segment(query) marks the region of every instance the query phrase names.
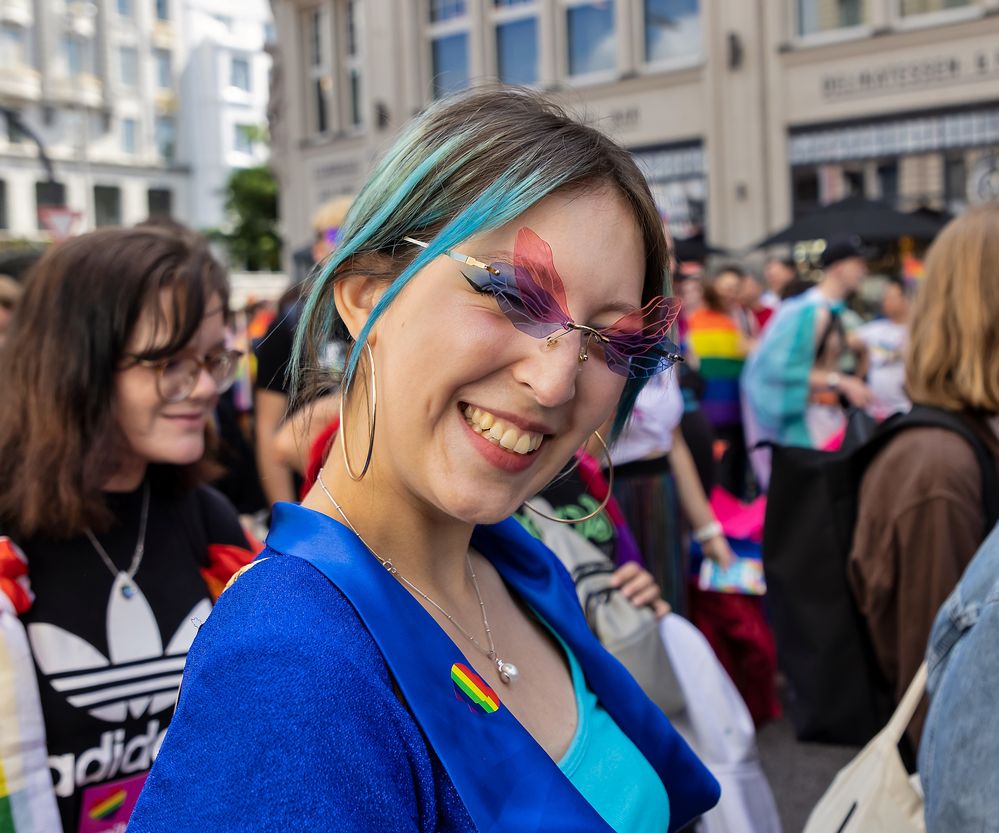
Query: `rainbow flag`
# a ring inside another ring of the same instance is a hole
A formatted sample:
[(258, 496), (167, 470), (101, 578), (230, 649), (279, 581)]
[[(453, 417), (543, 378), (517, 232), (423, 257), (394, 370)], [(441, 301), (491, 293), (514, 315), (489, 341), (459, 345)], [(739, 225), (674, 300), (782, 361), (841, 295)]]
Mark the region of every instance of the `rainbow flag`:
[(461, 663), (454, 663), (451, 668), (451, 677), (457, 697), (465, 702), (478, 707), (488, 714), (494, 713), (499, 709), (500, 703), (498, 696), (478, 675), (467, 666)]
[(0, 590), (0, 833), (43, 830), (58, 833), (62, 830), (48, 765), (44, 726), (34, 666), (24, 629), (8, 596)]
[(742, 420), (740, 401), (739, 381), (745, 361), (740, 335), (735, 321), (727, 315), (710, 310), (699, 310), (689, 317), (688, 344), (700, 361), (699, 371), (705, 384), (700, 404), (701, 410), (712, 425), (719, 427), (738, 425)]

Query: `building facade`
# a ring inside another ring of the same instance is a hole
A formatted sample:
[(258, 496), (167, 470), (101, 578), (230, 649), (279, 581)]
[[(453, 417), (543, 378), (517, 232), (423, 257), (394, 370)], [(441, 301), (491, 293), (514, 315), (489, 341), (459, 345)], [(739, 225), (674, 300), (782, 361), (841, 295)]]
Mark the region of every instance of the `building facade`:
[[(257, 133), (246, 133), (251, 142), (237, 146), (231, 123), (262, 126), (265, 119), (268, 56), (261, 51), (269, 21), (266, 0), (238, 3), (227, 0), (1, 0), (0, 13), (0, 241), (48, 239), (47, 218), (52, 209), (68, 209), (74, 220), (63, 228), (77, 233), (101, 226), (136, 223), (150, 216), (172, 216), (200, 228), (222, 222), (217, 194), (220, 164), (251, 164), (262, 159)], [(247, 58), (247, 89), (232, 89), (245, 78), (236, 71), (234, 54)], [(233, 22), (250, 19), (253, 37)]]
[(186, 0), (185, 35), (187, 58), (180, 80), (181, 112), (180, 150), (191, 171), (189, 190), (191, 201), (187, 222), (196, 229), (222, 226), (225, 218), (223, 188), (232, 170), (266, 163), (268, 158), (266, 131), (271, 59), (266, 48), (273, 36), (268, 0)]
[(436, 96), (490, 80), (530, 85), (552, 94), (630, 147), (644, 169), (662, 211), (679, 237), (704, 227), (711, 242), (734, 248), (749, 246), (806, 209), (856, 192), (886, 199), (904, 208), (931, 207), (954, 210), (999, 188), (999, 0), (274, 0), (279, 71), (272, 108), (273, 163), (282, 185), (282, 214), (291, 248), (308, 237), (308, 214), (330, 196), (354, 192), (400, 126)]

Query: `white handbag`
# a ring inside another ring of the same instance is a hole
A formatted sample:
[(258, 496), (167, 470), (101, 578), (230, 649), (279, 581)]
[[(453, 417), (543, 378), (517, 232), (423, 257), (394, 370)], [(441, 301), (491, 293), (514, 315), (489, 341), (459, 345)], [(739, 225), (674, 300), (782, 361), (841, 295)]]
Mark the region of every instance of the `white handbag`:
[(928, 667), (923, 662), (887, 726), (840, 772), (810, 815), (803, 833), (925, 833), (923, 798), (917, 775), (909, 777), (896, 748), (925, 691)]
[(693, 748), (721, 785), (721, 798), (719, 804), (703, 816), (697, 829), (702, 833), (781, 833), (782, 829), (772, 791), (760, 764), (753, 721), (741, 696), (715, 655), (705, 637), (690, 623), (676, 614), (669, 614), (660, 623), (660, 633), (687, 701), (686, 712), (670, 717), (674, 726)]

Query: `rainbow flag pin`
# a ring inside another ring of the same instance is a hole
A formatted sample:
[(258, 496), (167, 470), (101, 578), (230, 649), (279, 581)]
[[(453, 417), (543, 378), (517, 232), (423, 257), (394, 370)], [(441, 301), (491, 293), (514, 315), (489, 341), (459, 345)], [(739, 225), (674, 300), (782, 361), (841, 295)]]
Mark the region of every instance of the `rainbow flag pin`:
[(127, 792), (124, 790), (118, 790), (96, 805), (90, 810), (89, 815), (91, 819), (98, 820), (103, 820), (108, 818), (115, 814), (124, 804), (127, 798)]
[(457, 698), (465, 702), (471, 707), (476, 706), (488, 714), (496, 712), (500, 706), (500, 700), (494, 691), (473, 671), (467, 666), (461, 663), (454, 663), (451, 668), (451, 677)]

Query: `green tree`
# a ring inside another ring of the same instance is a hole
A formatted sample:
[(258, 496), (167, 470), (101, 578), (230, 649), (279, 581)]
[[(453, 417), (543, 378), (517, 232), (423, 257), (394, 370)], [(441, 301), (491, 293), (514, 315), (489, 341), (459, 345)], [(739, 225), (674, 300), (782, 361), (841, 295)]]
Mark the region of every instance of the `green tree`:
[(250, 271), (279, 271), (282, 241), (277, 232), (277, 182), (269, 169), (263, 166), (234, 170), (227, 180), (224, 191), (228, 230), (213, 229), (207, 233), (211, 238), (222, 243), (233, 266)]

